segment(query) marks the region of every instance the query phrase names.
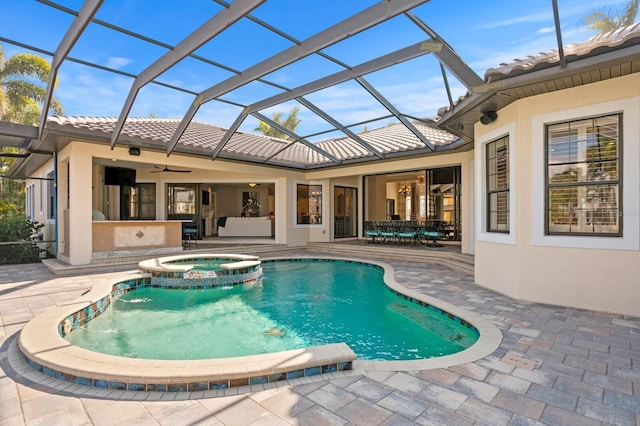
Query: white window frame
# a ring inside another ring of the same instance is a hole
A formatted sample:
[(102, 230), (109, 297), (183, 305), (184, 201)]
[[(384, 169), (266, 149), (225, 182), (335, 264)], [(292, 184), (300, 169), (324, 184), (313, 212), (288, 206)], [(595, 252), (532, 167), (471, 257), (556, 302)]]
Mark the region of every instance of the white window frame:
[(28, 216), (31, 221), (35, 221), (35, 183), (30, 183), (26, 188), (26, 212)]
[[(476, 189), (478, 204), (476, 211), (477, 240), (487, 242), (512, 245), (516, 244), (515, 230), (517, 229), (516, 201), (517, 197), (516, 176), (517, 172), (516, 161), (516, 153), (517, 141), (515, 129), (515, 123), (511, 122), (499, 128), (480, 136), (476, 139), (475, 150), (475, 155), (476, 165), (480, 166), (476, 172)], [(487, 144), (493, 142), (503, 137), (508, 137), (509, 143), (509, 232), (491, 232), (487, 230), (488, 219), (487, 178), (487, 163), (486, 152)]]
[[(640, 159), (640, 149), (637, 142), (640, 138), (640, 98), (635, 97), (537, 115), (532, 117), (532, 242), (533, 246), (625, 250), (640, 250), (640, 193), (637, 189), (640, 182), (640, 169), (637, 164)], [(546, 169), (545, 158), (545, 134), (547, 125), (562, 122), (578, 120), (589, 117), (610, 115), (622, 112), (622, 155), (619, 161), (624, 172), (620, 183), (622, 190), (622, 205), (624, 209), (622, 213), (623, 233), (622, 237), (579, 235), (545, 235), (545, 219), (546, 215), (545, 200), (546, 191), (545, 178)]]

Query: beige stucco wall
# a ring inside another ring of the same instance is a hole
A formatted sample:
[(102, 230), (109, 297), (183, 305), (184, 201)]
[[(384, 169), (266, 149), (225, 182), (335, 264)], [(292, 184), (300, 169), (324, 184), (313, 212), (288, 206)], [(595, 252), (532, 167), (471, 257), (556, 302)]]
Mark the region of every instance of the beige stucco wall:
[[(498, 112), (498, 119), (489, 125), (476, 125), (476, 193), (483, 194), (482, 186), (478, 182), (485, 176), (480, 160), (482, 144), (505, 134), (510, 135), (510, 149), (516, 151), (511, 163), (513, 180), (510, 188), (512, 200), (513, 218), (510, 235), (490, 235), (482, 231), (484, 204), (480, 194), (476, 202), (476, 222), (479, 228), (476, 233), (475, 279), (478, 284), (519, 299), (587, 309), (635, 315), (640, 315), (640, 227), (639, 220), (640, 202), (639, 151), (640, 131), (640, 75), (637, 74), (534, 97), (516, 102)], [(607, 114), (623, 112), (623, 237), (568, 237), (544, 235), (544, 124)]]

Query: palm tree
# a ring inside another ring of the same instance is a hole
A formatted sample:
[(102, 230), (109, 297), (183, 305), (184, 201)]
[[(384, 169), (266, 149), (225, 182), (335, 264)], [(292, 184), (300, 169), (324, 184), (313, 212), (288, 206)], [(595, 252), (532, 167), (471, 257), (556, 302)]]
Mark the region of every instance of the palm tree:
[[(291, 109), (288, 116), (283, 122), (282, 117), (283, 112), (274, 112), (272, 115), (272, 120), (279, 125), (292, 132), (294, 132), (301, 121), (297, 116), (300, 108), (296, 106)], [(260, 120), (258, 127), (253, 130), (258, 131), (266, 136), (289, 140), (291, 139), (289, 136), (266, 123)]]
[(631, 25), (635, 22), (635, 18), (638, 12), (639, 0), (630, 0), (624, 9), (623, 13), (614, 8), (610, 7), (600, 7), (592, 13), (585, 17), (585, 24), (587, 28), (595, 30), (602, 34), (627, 26)]
[[(50, 71), (50, 65), (45, 59), (33, 54), (25, 53), (19, 53), (5, 59), (4, 54), (0, 45), (0, 120), (27, 125), (39, 125), (41, 107), (46, 95), (46, 85)], [(51, 108), (55, 114), (59, 115), (63, 114), (63, 108), (57, 100), (51, 99)]]
[[(36, 55), (27, 53), (19, 53), (5, 59), (3, 50), (0, 45), (0, 120), (20, 124), (39, 126), (41, 108), (46, 95), (46, 86), (50, 70), (50, 64), (44, 59)], [(12, 179), (0, 178), (0, 215), (7, 212), (24, 212), (24, 194), (23, 185)], [(4, 176), (14, 162), (16, 157), (9, 154), (19, 154), (19, 149), (6, 147), (0, 150), (0, 176)], [(63, 108), (57, 100), (51, 99), (51, 108), (54, 113), (59, 115), (63, 114)]]

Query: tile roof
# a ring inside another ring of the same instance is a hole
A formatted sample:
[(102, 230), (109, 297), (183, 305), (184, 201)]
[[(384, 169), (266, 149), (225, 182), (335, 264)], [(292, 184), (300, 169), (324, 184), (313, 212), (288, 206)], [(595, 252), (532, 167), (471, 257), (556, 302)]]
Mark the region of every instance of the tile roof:
[[(508, 63), (502, 63), (497, 67), (486, 69), (484, 79), (487, 85), (481, 90), (470, 90), (460, 97), (451, 105), (441, 107), (438, 111), (436, 120), (439, 122), (445, 118), (452, 119), (447, 115), (455, 115), (457, 107), (464, 103), (483, 96), (490, 92), (493, 84), (498, 90), (501, 86), (499, 82), (508, 78), (526, 74), (552, 67), (558, 66), (560, 59), (558, 48), (545, 52), (541, 52), (537, 55), (530, 55), (524, 58), (516, 59)], [(640, 44), (640, 22), (620, 29), (592, 37), (586, 41), (572, 44), (563, 47), (563, 52), (567, 63), (623, 48)], [(468, 114), (467, 111), (461, 114)], [(611, 77), (615, 76), (612, 72)]]
[[(578, 58), (582, 58), (601, 53), (602, 50), (610, 51), (616, 48), (624, 47), (636, 44), (640, 44), (640, 22), (632, 25), (592, 37), (585, 42), (575, 43), (563, 47), (565, 58), (567, 62)], [(533, 71), (556, 65), (560, 60), (558, 48), (545, 52), (541, 52), (537, 55), (530, 55), (525, 58), (515, 59), (509, 63), (502, 63), (498, 67), (487, 69), (485, 73), (485, 81), (490, 82)]]
[[(387, 154), (399, 152), (404, 152), (426, 148), (425, 144), (412, 132), (404, 125), (397, 123), (357, 134), (361, 139), (382, 153)], [(349, 137), (342, 137), (317, 143), (318, 147), (341, 159), (349, 159), (374, 156), (367, 149)], [(458, 140), (457, 136), (431, 125), (416, 121), (412, 123), (435, 147), (443, 147), (449, 145)]]
[[(321, 166), (334, 165), (333, 161), (319, 152), (301, 143), (267, 137), (258, 134), (236, 131), (220, 153), (220, 158), (230, 158), (258, 162), (267, 162), (295, 167)], [(170, 118), (128, 118), (118, 141), (125, 142), (137, 142), (161, 149), (165, 147), (177, 128), (181, 120)], [(409, 155), (414, 151), (427, 149), (425, 145), (418, 137), (402, 124), (391, 124), (384, 127), (360, 133), (359, 137), (383, 154), (402, 153)], [(193, 152), (203, 155), (210, 155), (227, 130), (219, 126), (192, 121), (180, 139), (176, 151)], [(48, 118), (47, 127), (48, 131), (55, 134), (57, 130), (70, 127), (74, 129), (89, 131), (94, 136), (100, 135), (104, 138), (109, 138), (117, 121), (116, 117), (53, 116)], [(377, 158), (374, 154), (349, 136), (318, 142), (317, 147), (340, 160), (373, 159)], [(458, 137), (431, 125), (416, 121), (414, 125), (435, 147), (445, 147), (458, 140)]]

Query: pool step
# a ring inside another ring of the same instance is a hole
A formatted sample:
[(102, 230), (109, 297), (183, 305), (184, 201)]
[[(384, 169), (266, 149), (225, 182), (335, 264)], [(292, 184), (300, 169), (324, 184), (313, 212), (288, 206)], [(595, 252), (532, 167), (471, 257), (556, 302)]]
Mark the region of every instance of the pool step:
[(449, 251), (438, 251), (438, 249), (428, 249), (424, 250), (389, 246), (368, 244), (318, 243), (309, 243), (305, 246), (306, 250), (323, 252), (329, 254), (334, 254), (349, 255), (353, 257), (376, 257), (421, 262), (429, 262), (441, 264), (466, 272), (473, 274), (474, 270), (474, 256), (466, 254), (457, 253), (453, 253)]

